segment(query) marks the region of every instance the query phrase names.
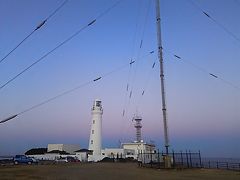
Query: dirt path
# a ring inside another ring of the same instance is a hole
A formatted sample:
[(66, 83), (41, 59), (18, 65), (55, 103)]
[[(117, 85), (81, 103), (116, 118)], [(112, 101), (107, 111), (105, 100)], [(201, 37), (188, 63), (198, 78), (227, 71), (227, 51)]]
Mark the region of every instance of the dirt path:
[(44, 179), (48, 180), (52, 179), (63, 180), (80, 180), (78, 179), (87, 180), (127, 180), (153, 180), (157, 179), (168, 180), (198, 180), (202, 179), (207, 180), (240, 180), (240, 172), (220, 170), (197, 169), (175, 170), (161, 170), (146, 168), (138, 168), (137, 164), (131, 163), (100, 163), (82, 164), (78, 164), (64, 164), (42, 165), (24, 165), (12, 166), (0, 167), (0, 180), (13, 179), (23, 180), (34, 179)]

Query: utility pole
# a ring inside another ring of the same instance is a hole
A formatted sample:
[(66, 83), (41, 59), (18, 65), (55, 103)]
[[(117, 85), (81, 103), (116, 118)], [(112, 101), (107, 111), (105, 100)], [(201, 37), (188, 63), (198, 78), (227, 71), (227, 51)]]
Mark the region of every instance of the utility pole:
[(160, 0), (156, 0), (156, 18), (157, 34), (158, 52), (158, 56), (160, 64), (160, 73), (161, 87), (162, 105), (163, 118), (164, 132), (164, 137), (165, 143), (166, 153), (168, 156), (169, 141), (168, 132), (167, 117), (167, 113), (165, 93), (164, 75), (163, 60), (162, 43), (161, 34), (160, 11)]

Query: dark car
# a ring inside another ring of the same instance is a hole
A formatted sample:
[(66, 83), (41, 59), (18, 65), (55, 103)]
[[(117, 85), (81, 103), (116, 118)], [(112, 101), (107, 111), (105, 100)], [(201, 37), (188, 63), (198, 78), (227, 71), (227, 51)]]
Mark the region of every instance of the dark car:
[(70, 156), (67, 156), (67, 161), (70, 162), (80, 162), (78, 159)]
[(32, 158), (30, 158), (24, 155), (16, 155), (13, 160), (14, 162), (14, 164), (30, 164), (35, 163)]

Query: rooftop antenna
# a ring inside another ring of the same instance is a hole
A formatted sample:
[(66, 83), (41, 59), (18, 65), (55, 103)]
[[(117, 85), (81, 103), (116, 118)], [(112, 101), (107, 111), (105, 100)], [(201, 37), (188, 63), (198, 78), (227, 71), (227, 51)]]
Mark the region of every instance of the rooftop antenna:
[(158, 52), (158, 56), (160, 64), (160, 72), (161, 88), (162, 106), (163, 117), (164, 133), (165, 146), (166, 150), (166, 154), (168, 155), (169, 141), (168, 133), (167, 116), (167, 112), (165, 96), (165, 92), (164, 77), (163, 59), (163, 55), (162, 48), (163, 50), (162, 43), (161, 34), (160, 11), (160, 0), (156, 0), (156, 18), (157, 34)]

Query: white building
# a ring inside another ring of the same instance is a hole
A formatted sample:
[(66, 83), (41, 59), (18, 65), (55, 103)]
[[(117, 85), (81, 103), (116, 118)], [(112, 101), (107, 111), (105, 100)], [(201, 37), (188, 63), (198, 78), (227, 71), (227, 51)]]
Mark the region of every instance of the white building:
[(92, 155), (92, 151), (87, 149), (81, 149), (77, 151), (76, 152), (76, 157), (82, 162), (87, 162), (88, 160), (89, 155)]
[(70, 154), (75, 154), (75, 150), (76, 151), (80, 149), (80, 146), (78, 145), (62, 144), (48, 144), (47, 152), (56, 151), (64, 151)]
[(139, 159), (139, 154), (150, 153), (154, 153), (156, 152), (156, 148), (154, 144), (152, 144), (146, 143), (142, 141), (140, 142), (124, 143), (122, 143), (122, 148), (125, 149), (133, 150), (134, 152), (134, 154), (132, 155), (129, 154), (127, 157), (133, 157), (135, 159)]
[(107, 148), (103, 150), (102, 151), (102, 155), (106, 156), (104, 157), (115, 158), (123, 158), (132, 157), (130, 156), (134, 155), (135, 151), (130, 149), (116, 148)]
[(102, 159), (104, 157), (101, 152), (102, 150), (102, 117), (103, 111), (102, 107), (101, 100), (96, 99), (93, 105), (91, 114), (92, 114), (91, 126), (89, 144), (89, 151), (90, 149), (93, 153), (93, 154), (89, 156), (89, 161), (98, 161)]

